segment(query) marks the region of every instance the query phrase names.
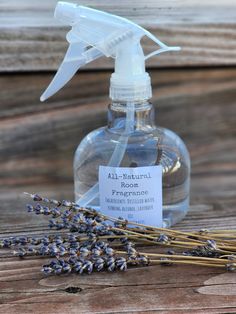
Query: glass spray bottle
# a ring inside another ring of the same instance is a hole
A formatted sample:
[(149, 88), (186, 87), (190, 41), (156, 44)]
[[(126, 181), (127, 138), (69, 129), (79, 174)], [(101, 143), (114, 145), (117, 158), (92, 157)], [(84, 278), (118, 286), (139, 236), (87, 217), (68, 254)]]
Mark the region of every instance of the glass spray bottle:
[[(172, 131), (156, 126), (154, 122), (154, 109), (150, 101), (151, 95), (151, 84), (149, 75), (145, 70), (145, 60), (154, 55), (168, 51), (177, 51), (180, 47), (168, 47), (146, 30), (126, 19), (100, 11), (64, 2), (59, 2), (55, 11), (55, 17), (72, 26), (72, 30), (67, 34), (67, 39), (70, 44), (68, 51), (55, 77), (41, 98), (42, 101), (59, 91), (81, 66), (104, 55), (115, 57), (115, 70), (111, 77), (110, 86), (110, 97), (112, 101), (108, 109), (108, 122), (107, 126), (94, 130), (83, 139), (76, 151), (74, 161), (75, 198), (78, 205), (93, 207), (110, 215), (157, 226), (169, 227), (182, 219), (188, 210), (189, 202), (190, 166), (189, 154), (182, 140)], [(159, 45), (160, 49), (145, 57), (139, 40), (146, 35)]]

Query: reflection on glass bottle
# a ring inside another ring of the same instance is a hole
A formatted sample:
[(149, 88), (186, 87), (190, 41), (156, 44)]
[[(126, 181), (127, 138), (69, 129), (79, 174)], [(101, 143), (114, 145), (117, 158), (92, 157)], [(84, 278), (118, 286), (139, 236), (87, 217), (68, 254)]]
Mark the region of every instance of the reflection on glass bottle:
[[(169, 130), (160, 127), (156, 127), (154, 123), (154, 111), (152, 105), (146, 101), (135, 105), (135, 121), (134, 130), (129, 136), (126, 148), (120, 167), (138, 167), (158, 165), (162, 165), (163, 173), (162, 181), (163, 201), (163, 226), (170, 226), (181, 220), (185, 215), (188, 209), (189, 204), (190, 162), (188, 152), (182, 140), (176, 134)], [(114, 103), (109, 107), (108, 116), (108, 126), (100, 128), (88, 134), (83, 140), (79, 146), (75, 154), (74, 164), (75, 194), (76, 200), (80, 199), (84, 194), (98, 182), (98, 171), (100, 165), (107, 165), (125, 127), (126, 113), (126, 104)], [(99, 197), (97, 197), (89, 204), (99, 209)]]

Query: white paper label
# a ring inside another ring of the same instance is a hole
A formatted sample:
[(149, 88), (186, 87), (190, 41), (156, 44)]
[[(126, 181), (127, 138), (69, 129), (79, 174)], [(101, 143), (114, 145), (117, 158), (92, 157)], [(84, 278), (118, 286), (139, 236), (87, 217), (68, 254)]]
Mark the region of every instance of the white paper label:
[(99, 190), (101, 211), (105, 214), (116, 217), (122, 217), (125, 219), (143, 224), (162, 227), (162, 166), (156, 166), (141, 167), (129, 168), (117, 167), (99, 166)]

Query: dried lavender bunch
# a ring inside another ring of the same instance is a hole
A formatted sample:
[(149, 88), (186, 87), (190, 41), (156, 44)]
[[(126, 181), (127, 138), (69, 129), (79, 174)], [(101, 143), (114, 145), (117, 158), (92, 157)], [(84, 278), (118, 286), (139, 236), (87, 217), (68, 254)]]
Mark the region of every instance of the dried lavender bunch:
[[(36, 206), (29, 205), (28, 207), (29, 211), (33, 211), (37, 214), (42, 214), (52, 216), (53, 219), (49, 219), (49, 226), (58, 230), (67, 229), (71, 232), (86, 233), (89, 235), (92, 233), (97, 236), (108, 236), (112, 241), (112, 236), (119, 236), (122, 234), (127, 237), (132, 238), (134, 242), (141, 241), (147, 243), (156, 245), (157, 244), (189, 249), (190, 251), (202, 247), (202, 251), (201, 255), (204, 256), (204, 247), (209, 247), (209, 241), (215, 241), (208, 230), (203, 229), (196, 233), (189, 233), (170, 229), (156, 228), (151, 226), (147, 226), (128, 221), (121, 218), (108, 217), (90, 208), (82, 208), (70, 201), (59, 201), (47, 199), (35, 194), (29, 194), (32, 199), (38, 202), (46, 202), (49, 206), (43, 206), (40, 204), (36, 204)], [(224, 254), (232, 254), (236, 252), (235, 247), (232, 247), (232, 243), (229, 243), (228, 239), (221, 235), (221, 239), (217, 233), (217, 244), (214, 249), (215, 253)], [(209, 254), (209, 249), (205, 250), (207, 257)], [(51, 205), (56, 205), (56, 208), (50, 206)], [(210, 253), (213, 253), (212, 248)]]
[[(236, 250), (235, 245), (236, 233), (227, 231), (226, 233), (217, 231), (211, 232), (205, 229), (194, 233), (185, 232), (142, 225), (119, 218), (109, 217), (102, 214), (91, 208), (82, 208), (70, 201), (59, 201), (42, 197), (36, 194), (25, 193), (38, 203), (27, 205), (27, 211), (48, 216), (49, 220), (49, 227), (53, 229), (67, 231), (67, 234), (58, 234), (40, 237), (12, 237), (0, 240), (0, 247), (6, 248), (13, 247), (15, 254), (22, 258), (28, 255), (50, 256), (57, 259), (42, 267), (45, 274), (56, 274), (72, 272), (81, 273), (90, 273), (94, 270), (98, 271), (105, 270), (111, 271), (118, 270), (126, 270), (128, 266), (146, 266), (152, 264), (158, 264), (168, 266), (176, 264), (190, 264), (225, 268), (230, 271), (234, 271), (236, 267), (234, 254)], [(165, 247), (171, 247), (185, 250), (175, 253), (172, 249), (166, 254), (158, 254), (138, 252), (133, 243), (140, 244), (157, 245)]]

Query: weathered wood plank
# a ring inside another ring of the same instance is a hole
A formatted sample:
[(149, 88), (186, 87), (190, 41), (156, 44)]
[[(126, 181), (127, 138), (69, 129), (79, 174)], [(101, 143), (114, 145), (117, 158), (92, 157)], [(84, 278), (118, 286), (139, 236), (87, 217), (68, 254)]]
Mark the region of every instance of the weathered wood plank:
[[(44, 278), (39, 272), (41, 259), (20, 261), (16, 259), (5, 262), (3, 258), (0, 263), (1, 270), (0, 289), (1, 300), (0, 311), (7, 310), (7, 313), (54, 313), (98, 313), (149, 313), (153, 311), (160, 313), (189, 313), (190, 309), (194, 313), (226, 313), (233, 312), (236, 308), (235, 290), (236, 282), (232, 276), (230, 282), (228, 274), (223, 274), (219, 270), (196, 267), (168, 267), (152, 266), (145, 268), (131, 269), (124, 273), (115, 273), (111, 274), (95, 273), (90, 276), (82, 276), (74, 275)], [(231, 294), (223, 295), (221, 289), (226, 289), (231, 287)], [(75, 293), (68, 293), (70, 287), (75, 287)]]
[[(143, 3), (137, 0), (123, 0), (116, 4), (105, 1), (85, 0), (83, 4), (126, 17), (148, 28), (162, 40), (171, 45), (180, 45), (184, 49), (178, 54), (165, 54), (151, 59), (148, 64), (153, 67), (178, 66), (201, 65), (235, 65), (236, 35), (235, 31), (236, 11), (236, 5), (234, 1), (208, 0), (200, 3), (195, 0), (187, 1), (156, 1), (150, 0)], [(53, 20), (53, 12), (57, 0), (52, 0), (40, 2), (29, 0), (20, 1), (14, 0), (10, 1), (1, 1), (0, 6), (0, 71), (30, 71), (35, 70), (40, 71), (57, 69), (65, 53), (67, 44), (65, 40), (66, 28), (61, 26), (57, 21)], [(86, 68), (112, 68), (112, 61), (101, 59), (87, 66)], [(145, 49), (152, 50), (156, 48), (150, 41), (144, 41)]]
[[(196, 0), (184, 1), (174, 0), (170, 0), (163, 2), (159, 0), (149, 0), (144, 3), (137, 0), (120, 0), (119, 3), (110, 3), (104, 0), (84, 0), (80, 5), (95, 7), (98, 9), (107, 11), (114, 14), (121, 15), (128, 18), (132, 16), (134, 18), (140, 23), (146, 23), (152, 25), (164, 23), (164, 22), (173, 23), (173, 17), (179, 23), (190, 21), (196, 24), (205, 23), (210, 23), (213, 21), (217, 21), (220, 23), (231, 22), (235, 23), (235, 12), (231, 9), (235, 9), (235, 2), (232, 0), (224, 0), (224, 3), (220, 0), (207, 0), (200, 3)], [(49, 24), (57, 26), (61, 24), (55, 20), (52, 20), (54, 9), (58, 0), (49, 0), (45, 2), (39, 2), (35, 0), (25, 0), (20, 3), (16, 0), (11, 0), (11, 2), (5, 1), (1, 1), (0, 5), (1, 13), (1, 26), (11, 25), (12, 26), (44, 26)]]

